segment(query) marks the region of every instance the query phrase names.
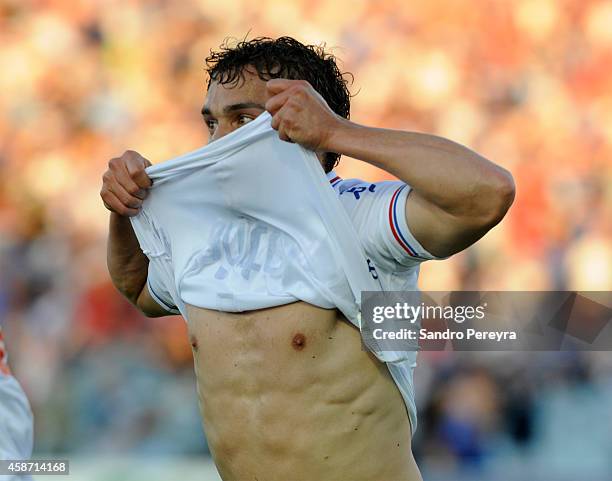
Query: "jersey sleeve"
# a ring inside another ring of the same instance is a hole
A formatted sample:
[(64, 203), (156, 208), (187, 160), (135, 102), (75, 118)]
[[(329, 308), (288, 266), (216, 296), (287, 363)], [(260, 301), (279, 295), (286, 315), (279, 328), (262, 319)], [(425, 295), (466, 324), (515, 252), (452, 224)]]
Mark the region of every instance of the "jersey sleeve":
[(158, 263), (154, 261), (149, 262), (147, 281), (147, 287), (151, 296), (163, 309), (172, 314), (181, 314), (173, 299), (169, 288), (165, 287), (169, 281), (162, 268)]
[(448, 257), (437, 257), (426, 250), (413, 235), (408, 226), (406, 219), (406, 201), (411, 190), (409, 185), (400, 181), (387, 181), (372, 183), (354, 180), (344, 182), (338, 186), (340, 200), (345, 206), (357, 230), (365, 249), (378, 265), (385, 268), (389, 271), (400, 271), (413, 267), (426, 260), (443, 259)]

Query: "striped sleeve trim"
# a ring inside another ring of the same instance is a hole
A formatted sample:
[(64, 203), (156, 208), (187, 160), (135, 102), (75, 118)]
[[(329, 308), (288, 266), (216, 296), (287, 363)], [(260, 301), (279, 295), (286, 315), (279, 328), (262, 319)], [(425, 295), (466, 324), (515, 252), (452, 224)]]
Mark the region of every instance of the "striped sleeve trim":
[(176, 314), (181, 314), (177, 307), (166, 302), (159, 296), (155, 292), (147, 278), (147, 286), (152, 298), (163, 308), (167, 311)]
[(338, 185), (342, 180), (341, 177), (337, 176), (329, 181), (332, 187), (334, 187)]
[(400, 227), (400, 222), (398, 216), (398, 200), (402, 191), (407, 187), (406, 183), (395, 190), (389, 205), (389, 222), (392, 233), (395, 239), (402, 249), (412, 257), (425, 260), (428, 260), (428, 258), (418, 255), (416, 249), (408, 242), (406, 233), (404, 233)]

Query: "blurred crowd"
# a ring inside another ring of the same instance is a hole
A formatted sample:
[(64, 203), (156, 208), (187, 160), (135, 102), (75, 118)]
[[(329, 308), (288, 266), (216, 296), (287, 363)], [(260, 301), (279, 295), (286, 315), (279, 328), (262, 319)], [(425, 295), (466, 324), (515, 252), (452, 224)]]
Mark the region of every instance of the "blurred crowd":
[[(207, 90), (203, 59), (227, 37), (291, 35), (307, 43), (325, 43), (341, 60), (341, 68), (354, 74), (352, 120), (370, 125), (439, 134), (469, 146), (514, 173), (518, 196), (506, 219), (476, 245), (444, 262), (427, 262), (422, 266), (420, 287), (425, 290), (612, 290), (612, 2), (589, 0), (430, 0), (423, 2), (344, 0), (177, 1), (163, 0), (0, 0), (0, 321), (4, 324), (13, 368), (28, 393), (36, 418), (36, 453), (206, 454), (207, 450), (199, 419), (191, 355), (182, 318), (145, 319), (121, 297), (110, 283), (105, 264), (107, 214), (98, 195), (107, 161), (132, 148), (155, 163), (205, 144), (207, 131), (199, 113)], [(499, 460), (552, 460), (560, 467), (604, 464), (612, 448), (612, 416), (602, 408), (612, 401), (612, 353), (497, 354), (476, 356), (423, 352), (416, 377), (421, 424), (414, 448), (425, 466), (474, 469)], [(338, 174), (375, 181), (390, 178), (386, 173), (353, 159), (342, 159)]]

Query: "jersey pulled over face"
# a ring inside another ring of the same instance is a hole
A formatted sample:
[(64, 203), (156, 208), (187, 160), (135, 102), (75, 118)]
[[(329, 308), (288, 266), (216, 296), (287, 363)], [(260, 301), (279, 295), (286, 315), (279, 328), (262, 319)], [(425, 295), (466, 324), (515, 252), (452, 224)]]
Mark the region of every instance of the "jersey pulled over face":
[[(243, 72), (243, 78), (239, 79), (237, 83), (221, 84), (215, 81), (211, 81), (204, 105), (201, 111), (208, 134), (209, 143), (219, 139), (252, 121), (265, 111), (265, 105), (270, 96), (266, 89), (266, 81), (262, 80), (253, 69), (246, 68)], [(316, 154), (322, 165), (324, 161), (323, 154)]]

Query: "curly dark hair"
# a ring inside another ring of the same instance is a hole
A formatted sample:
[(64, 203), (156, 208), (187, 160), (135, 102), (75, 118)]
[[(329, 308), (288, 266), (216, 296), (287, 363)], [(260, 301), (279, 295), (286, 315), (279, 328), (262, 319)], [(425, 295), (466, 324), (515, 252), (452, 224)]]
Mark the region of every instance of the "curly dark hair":
[[(337, 114), (348, 119), (350, 115), (350, 95), (347, 77), (352, 78), (352, 74), (340, 72), (336, 61), (336, 57), (324, 50), (324, 46), (306, 45), (291, 37), (285, 36), (276, 39), (263, 37), (240, 41), (234, 46), (230, 46), (227, 38), (217, 51), (211, 51), (206, 60), (207, 70), (209, 77), (207, 86), (213, 81), (223, 84), (235, 85), (244, 80), (244, 67), (253, 67), (260, 78), (265, 81), (275, 78), (283, 78), (307, 81), (325, 100), (331, 109)], [(340, 153), (326, 152), (325, 157), (324, 168), (327, 173), (339, 163)]]

